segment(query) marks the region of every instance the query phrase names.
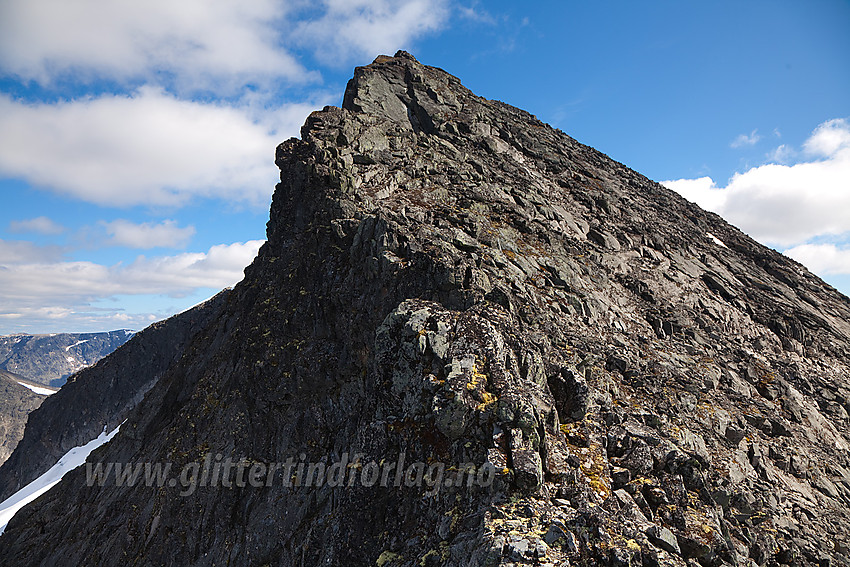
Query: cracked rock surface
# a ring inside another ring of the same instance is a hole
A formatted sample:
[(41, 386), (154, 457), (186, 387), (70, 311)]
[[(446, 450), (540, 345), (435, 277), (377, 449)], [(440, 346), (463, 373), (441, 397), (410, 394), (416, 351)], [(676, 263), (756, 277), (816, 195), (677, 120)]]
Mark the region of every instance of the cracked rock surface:
[(275, 159), (282, 172), (272, 203), (267, 242), (246, 274), (131, 414), (117, 438), (94, 454), (103, 462), (198, 462), (215, 453), (271, 464), (302, 453), (306, 461), (333, 463), (345, 452), (380, 461), (404, 453), (408, 462), (494, 465), (490, 486), (423, 486), (201, 487), (191, 496), (179, 497), (180, 487), (85, 487), (83, 468), (68, 474), (61, 484), (15, 516), (0, 541), (0, 554), (9, 565), (124, 564), (200, 565), (635, 565), (850, 565), (850, 469), (848, 427), (850, 404), (850, 301), (793, 261), (753, 241), (725, 221), (518, 109), (474, 96), (454, 77), (400, 52), (355, 70), (341, 106), (312, 113), (297, 138), (279, 145)]

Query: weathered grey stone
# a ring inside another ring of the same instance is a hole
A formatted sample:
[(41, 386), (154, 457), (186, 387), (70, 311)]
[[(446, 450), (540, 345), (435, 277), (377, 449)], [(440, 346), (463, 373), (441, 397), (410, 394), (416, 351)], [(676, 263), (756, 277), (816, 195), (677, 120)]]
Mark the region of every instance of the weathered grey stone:
[(650, 541), (652, 543), (661, 549), (665, 551), (679, 555), (681, 552), (676, 536), (667, 528), (654, 525), (646, 529), (646, 534)]
[[(102, 426), (97, 415), (126, 416), (121, 433), (95, 456), (106, 462), (174, 462), (178, 467), (218, 453), (259, 462), (280, 462), (291, 456), (324, 463), (359, 454), (351, 474), (405, 455), (407, 462), (447, 467), (439, 486), (365, 486), (252, 489), (208, 486), (182, 498), (177, 487), (85, 487), (84, 470), (71, 471), (59, 486), (17, 513), (0, 541), (0, 556), (8, 565), (142, 564), (405, 565), (683, 565), (842, 565), (842, 548), (820, 542), (843, 542), (850, 528), (850, 424), (850, 302), (798, 264), (750, 239), (726, 222), (514, 107), (476, 97), (451, 76), (402, 52), (357, 69), (339, 108), (328, 107), (309, 116), (301, 137), (280, 144), (275, 159), (281, 170), (262, 249), (244, 277), (191, 332), (174, 333), (167, 360), (156, 348), (110, 358), (131, 363), (128, 376), (157, 386), (118, 410), (94, 383), (58, 423), (69, 431)], [(490, 484), (481, 487), (457, 477), (485, 462), (492, 466)], [(105, 364), (90, 374), (108, 384), (123, 377)], [(61, 434), (52, 432), (49, 452), (61, 447)]]

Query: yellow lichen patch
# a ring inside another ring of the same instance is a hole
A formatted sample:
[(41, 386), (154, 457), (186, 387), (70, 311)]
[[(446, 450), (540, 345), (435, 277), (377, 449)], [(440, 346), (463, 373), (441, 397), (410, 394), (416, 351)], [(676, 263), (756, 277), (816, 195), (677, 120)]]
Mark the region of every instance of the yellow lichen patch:
[(432, 549), (433, 550), (429, 550), (426, 554), (422, 556), (419, 562), (420, 567), (425, 567), (427, 563), (427, 559), (432, 556), (438, 556), (439, 554), (437, 551)]
[(708, 401), (702, 401), (697, 406), (697, 413), (701, 416), (705, 416), (714, 417), (716, 413), (716, 409), (714, 405)]
[(698, 507), (700, 500), (699, 494), (696, 492), (691, 490), (687, 492), (688, 503), (690, 507)]
[(565, 423), (560, 425), (561, 432), (568, 436), (573, 437), (584, 437), (581, 430), (581, 423), (575, 422), (577, 423)]
[(387, 564), (401, 559), (401, 555), (386, 550), (380, 555), (376, 561), (377, 567), (382, 567)]
[(449, 543), (446, 541), (441, 541), (439, 545), (441, 552), (441, 560), (444, 562), (448, 560), (450, 556), (450, 552)]
[(488, 380), (488, 376), (482, 370), (486, 364), (486, 359), (482, 361), (476, 358), (475, 362), (469, 372), (469, 380), (466, 384), (466, 390), (470, 392), (479, 392), (479, 398), (481, 402), (477, 407), (478, 411), (482, 411), (488, 406), (496, 401), (496, 396), (488, 392), (484, 391), (484, 386)]
[(472, 382), (476, 384), (483, 383), (487, 381), (487, 375), (482, 370), (486, 363), (486, 360), (480, 361), (476, 359), (476, 361), (472, 369)]
[(593, 443), (588, 448), (584, 448), (580, 450), (582, 460), (581, 469), (585, 476), (587, 477), (589, 486), (603, 499), (607, 498), (611, 493), (610, 480), (606, 474), (606, 463), (601, 444)]
[(483, 411), (489, 406), (496, 402), (499, 399), (495, 395), (485, 391), (482, 394), (482, 403), (478, 404), (479, 405), (475, 408), (479, 411)]
[[(686, 528), (685, 529), (690, 536), (709, 546), (713, 539), (716, 529), (710, 524), (711, 520), (706, 515), (704, 511), (699, 509), (689, 508), (685, 511)], [(751, 516), (750, 521), (754, 520)], [(755, 524), (759, 522), (752, 522)]]
[(626, 543), (626, 547), (629, 551), (634, 552), (640, 552), (641, 548), (639, 544), (633, 539), (629, 539)]

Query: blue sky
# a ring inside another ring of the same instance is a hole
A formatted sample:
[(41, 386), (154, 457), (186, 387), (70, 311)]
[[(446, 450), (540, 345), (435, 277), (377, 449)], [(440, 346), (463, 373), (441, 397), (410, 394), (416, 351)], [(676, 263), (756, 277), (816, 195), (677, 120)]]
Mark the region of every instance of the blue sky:
[(757, 239), (801, 261), (845, 293), (850, 293), (850, 22), (850, 1), (648, 2), (478, 2), (467, 0), (326, 0), (318, 2), (267, 0), (148, 0), (5, 0), (0, 7), (0, 212), (0, 333), (138, 329), (197, 303), (238, 280), (264, 238), (269, 202), (278, 175), (273, 163), (275, 144), (297, 133), (310, 110), (339, 102), (353, 67), (405, 48), (425, 63), (447, 69), (477, 94), (514, 104), (720, 214)]

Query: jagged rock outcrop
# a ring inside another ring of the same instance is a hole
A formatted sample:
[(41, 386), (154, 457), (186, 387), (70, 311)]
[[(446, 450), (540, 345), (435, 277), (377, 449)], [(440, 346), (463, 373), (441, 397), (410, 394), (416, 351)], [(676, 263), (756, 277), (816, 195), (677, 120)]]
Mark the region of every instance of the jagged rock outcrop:
[(0, 502), (49, 469), (70, 449), (83, 445), (95, 438), (105, 429), (112, 430), (126, 419), (128, 414), (171, 365), (184, 354), (183, 350), (188, 341), (217, 315), (226, 300), (228, 291), (223, 291), (213, 298), (185, 312), (154, 324), (134, 336), (110, 356), (70, 377), (65, 385), (33, 410), (28, 419), (26, 430), (11, 455), (0, 467)]
[(39, 406), (45, 397), (38, 394), (19, 383), (23, 378), (0, 369), (0, 465), (6, 460), (22, 437), (28, 414)]
[(407, 462), (493, 465), (494, 483), (428, 486), (282, 486), (199, 486), (188, 495), (182, 486), (87, 486), (82, 467), (14, 518), (0, 539), (0, 554), (9, 564), (316, 565), (739, 565), (850, 565), (850, 464), (848, 460), (850, 385), (850, 301), (796, 263), (756, 243), (721, 219), (512, 106), (475, 97), (456, 78), (400, 52), (356, 70), (340, 108), (329, 107), (308, 117), (300, 140), (285, 141), (276, 151), (282, 179), (274, 194), (266, 244), (213, 321), (183, 344), (184, 353), (139, 403), (115, 439), (92, 456), (97, 462), (194, 464), (225, 456), (255, 464), (296, 460), (330, 466), (351, 453), (382, 463), (404, 452)]
[(68, 333), (33, 335), (23, 334), (0, 336), (0, 368), (22, 376), (29, 380), (57, 388), (62, 386), (70, 375), (93, 364), (125, 343), (132, 337), (133, 332), (126, 329), (106, 332), (90, 333)]

